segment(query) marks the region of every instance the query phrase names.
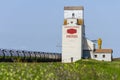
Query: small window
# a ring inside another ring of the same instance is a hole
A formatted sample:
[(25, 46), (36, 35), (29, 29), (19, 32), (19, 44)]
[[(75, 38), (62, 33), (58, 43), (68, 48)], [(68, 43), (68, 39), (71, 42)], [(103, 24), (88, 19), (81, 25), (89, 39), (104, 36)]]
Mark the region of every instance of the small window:
[(103, 58), (105, 58), (105, 55), (103, 55)]
[(97, 58), (97, 55), (94, 55), (95, 58)]
[(71, 21), (71, 24), (73, 24), (73, 21)]
[(73, 12), (72, 15), (73, 19), (75, 15)]

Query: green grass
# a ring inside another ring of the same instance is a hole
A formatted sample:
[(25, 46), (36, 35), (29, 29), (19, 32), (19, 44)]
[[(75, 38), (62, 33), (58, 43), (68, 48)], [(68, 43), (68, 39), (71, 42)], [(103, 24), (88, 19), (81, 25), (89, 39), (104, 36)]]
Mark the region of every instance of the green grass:
[(74, 63), (63, 64), (61, 63), (29, 63), (19, 63), (21, 62), (15, 63), (9, 63), (1, 62), (0, 65), (0, 80), (120, 80), (120, 61), (107, 62), (103, 62), (92, 60), (81, 60)]

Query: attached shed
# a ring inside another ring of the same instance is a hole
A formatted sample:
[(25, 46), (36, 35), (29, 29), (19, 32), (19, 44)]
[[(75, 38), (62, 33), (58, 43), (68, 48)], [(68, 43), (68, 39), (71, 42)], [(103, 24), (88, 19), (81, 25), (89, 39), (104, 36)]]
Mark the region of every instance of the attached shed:
[(94, 59), (102, 61), (112, 61), (112, 56), (113, 50), (111, 49), (95, 49), (93, 53), (93, 59)]

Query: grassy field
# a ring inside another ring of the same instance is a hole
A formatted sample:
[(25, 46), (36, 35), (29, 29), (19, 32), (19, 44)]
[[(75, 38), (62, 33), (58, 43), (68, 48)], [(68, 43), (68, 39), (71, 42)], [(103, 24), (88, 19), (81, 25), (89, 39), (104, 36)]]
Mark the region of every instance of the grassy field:
[(54, 63), (56, 62), (50, 63), (19, 63), (21, 62), (9, 63), (1, 62), (0, 65), (0, 80), (120, 80), (120, 61), (107, 62), (103, 62), (92, 60), (81, 60), (75, 63), (64, 64), (60, 63)]

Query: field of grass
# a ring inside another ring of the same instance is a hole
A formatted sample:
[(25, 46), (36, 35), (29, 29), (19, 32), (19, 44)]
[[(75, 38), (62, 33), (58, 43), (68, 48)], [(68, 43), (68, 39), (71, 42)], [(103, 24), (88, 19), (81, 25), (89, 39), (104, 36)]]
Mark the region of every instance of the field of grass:
[(81, 60), (75, 63), (64, 64), (60, 63), (54, 63), (56, 62), (50, 63), (19, 63), (21, 62), (9, 63), (1, 62), (0, 65), (0, 80), (120, 80), (120, 61), (107, 62), (103, 62), (92, 60)]

